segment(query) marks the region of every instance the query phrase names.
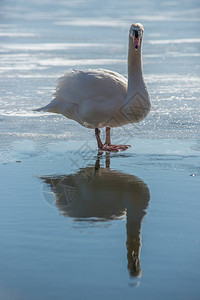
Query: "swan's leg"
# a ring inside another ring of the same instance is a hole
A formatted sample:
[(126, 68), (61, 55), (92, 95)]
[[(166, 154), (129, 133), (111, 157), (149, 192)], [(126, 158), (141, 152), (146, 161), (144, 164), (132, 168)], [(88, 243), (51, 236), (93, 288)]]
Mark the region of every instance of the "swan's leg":
[(104, 149), (102, 150), (115, 151), (122, 151), (127, 149), (132, 146), (128, 145), (113, 145), (111, 144), (110, 131), (110, 127), (106, 127), (106, 138), (104, 146), (103, 144)]
[[(111, 152), (112, 151), (114, 152), (123, 151), (129, 148), (131, 146), (129, 145), (111, 145), (110, 140), (110, 129), (108, 126), (106, 129), (106, 142), (104, 145), (102, 142), (100, 136), (100, 130), (97, 128), (95, 128), (95, 134), (98, 146), (99, 149), (103, 151), (107, 151)], [(108, 144), (106, 143), (108, 142)]]
[(111, 145), (110, 131), (110, 127), (106, 127), (106, 136), (105, 145)]
[(104, 144), (103, 146), (103, 144), (100, 137), (100, 130), (97, 128), (95, 128), (95, 134), (98, 146), (98, 149), (102, 151), (113, 151), (117, 152), (118, 150), (110, 146)]
[(100, 137), (100, 130), (97, 128), (95, 128), (95, 134), (98, 146), (99, 149), (102, 149), (103, 148), (103, 144)]

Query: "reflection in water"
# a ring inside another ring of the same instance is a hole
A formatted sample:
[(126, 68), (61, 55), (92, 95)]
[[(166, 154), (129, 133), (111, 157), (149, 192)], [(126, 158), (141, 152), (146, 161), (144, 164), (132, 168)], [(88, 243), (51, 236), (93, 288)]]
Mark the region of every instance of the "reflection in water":
[(142, 220), (145, 214), (145, 210), (148, 206), (150, 195), (147, 185), (140, 179), (135, 176), (116, 171), (110, 169), (110, 163), (109, 156), (106, 157), (106, 168), (100, 168), (100, 157), (98, 157), (95, 166), (90, 166), (80, 170), (75, 174), (56, 176), (41, 177), (44, 181), (46, 183), (51, 186), (51, 189), (55, 197), (55, 203), (63, 215), (67, 216), (79, 221), (101, 221), (114, 220), (127, 215), (127, 250), (128, 268), (131, 276), (141, 276), (140, 258), (141, 238), (141, 226)]

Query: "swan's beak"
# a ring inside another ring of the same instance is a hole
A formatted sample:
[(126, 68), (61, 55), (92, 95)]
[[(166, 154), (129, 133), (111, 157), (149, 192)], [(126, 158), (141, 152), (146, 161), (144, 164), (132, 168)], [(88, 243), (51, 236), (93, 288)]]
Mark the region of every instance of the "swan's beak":
[(138, 38), (134, 37), (133, 42), (134, 49), (137, 50), (140, 46), (140, 37), (136, 37)]

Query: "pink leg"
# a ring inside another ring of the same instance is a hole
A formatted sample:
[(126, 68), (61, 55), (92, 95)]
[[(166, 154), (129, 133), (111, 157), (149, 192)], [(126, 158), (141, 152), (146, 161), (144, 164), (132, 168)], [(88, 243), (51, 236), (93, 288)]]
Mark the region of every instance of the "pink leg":
[(110, 127), (106, 127), (106, 136), (105, 145), (111, 145), (110, 131)]
[(100, 130), (97, 128), (95, 128), (95, 134), (98, 146), (99, 149), (102, 149), (103, 148), (103, 144), (100, 137)]

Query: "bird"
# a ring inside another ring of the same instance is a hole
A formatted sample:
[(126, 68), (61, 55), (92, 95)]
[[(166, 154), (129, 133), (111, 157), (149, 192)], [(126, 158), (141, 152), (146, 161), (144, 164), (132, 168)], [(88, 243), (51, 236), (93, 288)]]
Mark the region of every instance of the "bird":
[[(102, 151), (112, 152), (125, 151), (132, 145), (116, 145), (111, 143), (110, 130), (115, 127), (119, 127), (127, 124), (140, 122), (147, 116), (150, 111), (151, 104), (149, 94), (143, 77), (142, 58), (142, 43), (144, 31), (143, 25), (139, 23), (135, 23), (130, 26), (129, 33), (128, 64), (128, 79), (116, 72), (110, 70), (104, 69), (70, 70), (57, 80), (56, 86), (52, 101), (47, 105), (33, 111), (40, 111), (61, 114), (70, 119), (74, 120), (86, 128), (94, 129), (97, 142), (98, 149)], [(100, 128), (106, 128), (106, 134), (105, 143), (102, 142), (100, 136)]]

